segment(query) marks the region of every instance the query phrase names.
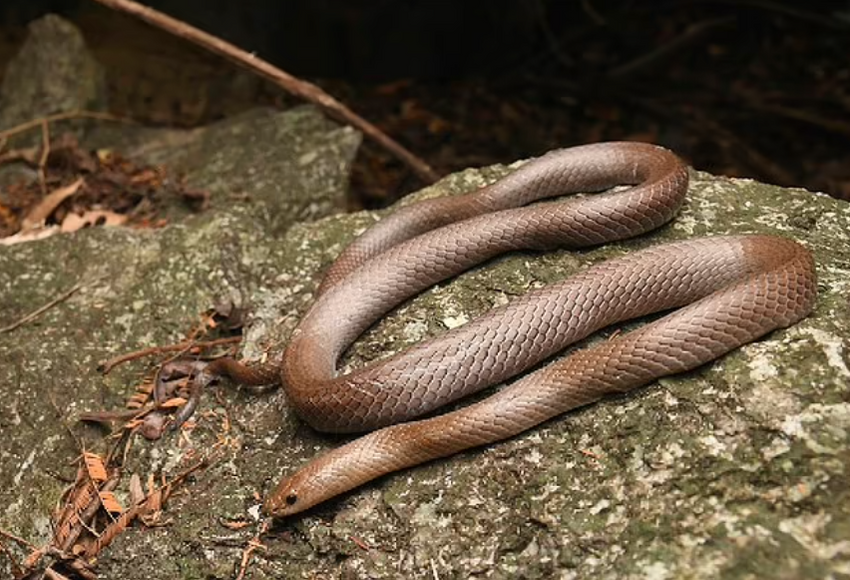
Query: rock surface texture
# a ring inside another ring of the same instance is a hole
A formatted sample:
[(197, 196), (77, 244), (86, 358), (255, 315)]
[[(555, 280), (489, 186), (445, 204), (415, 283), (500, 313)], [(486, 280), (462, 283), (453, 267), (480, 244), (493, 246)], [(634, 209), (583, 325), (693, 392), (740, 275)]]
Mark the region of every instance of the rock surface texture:
[[(846, 464), (850, 455), (847, 282), (850, 278), (850, 206), (805, 192), (697, 174), (682, 213), (671, 226), (650, 236), (585, 252), (511, 255), (423, 294), (377, 325), (357, 344), (345, 362), (355, 365), (398, 349), (470, 318), (536, 285), (561, 278), (599, 260), (659, 242), (712, 234), (768, 232), (796, 238), (815, 252), (821, 292), (815, 314), (793, 328), (773, 334), (693, 373), (663, 380), (643, 390), (565, 415), (513, 440), (391, 476), (299, 518), (278, 524), (266, 538), (267, 551), (254, 557), (253, 577), (425, 577), (576, 578), (842, 577), (850, 565)], [(1, 525), (38, 543), (49, 536), (48, 516), (77, 451), (62, 421), (96, 447), (98, 431), (73, 423), (80, 411), (119, 407), (146, 364), (141, 362), (102, 377), (95, 371), (98, 361), (125, 351), (177, 341), (201, 312), (222, 297), (245, 297), (254, 312), (243, 353), (250, 358), (278, 350), (310, 301), (322, 271), (348, 240), (378, 217), (365, 212), (296, 225), (279, 235), (270, 234), (267, 205), (260, 203), (222, 209), (155, 232), (100, 228), (0, 250), (0, 298), (4, 320), (13, 320), (81, 280), (89, 285), (35, 322), (0, 336), (3, 441), (0, 450)], [(127, 469), (139, 473), (176, 473), (188, 451), (199, 452), (222, 440), (221, 418), (227, 415), (226, 460), (198, 474), (185, 493), (168, 503), (169, 527), (126, 531), (99, 561), (105, 577), (230, 577), (251, 530), (229, 531), (220, 522), (248, 518), (257, 498), (274, 480), (339, 441), (316, 434), (288, 412), (282, 391), (256, 396), (218, 386), (219, 397), (208, 396), (191, 438), (136, 443)], [(453, 175), (418, 196), (458, 193), (492, 180), (508, 169), (494, 168)]]

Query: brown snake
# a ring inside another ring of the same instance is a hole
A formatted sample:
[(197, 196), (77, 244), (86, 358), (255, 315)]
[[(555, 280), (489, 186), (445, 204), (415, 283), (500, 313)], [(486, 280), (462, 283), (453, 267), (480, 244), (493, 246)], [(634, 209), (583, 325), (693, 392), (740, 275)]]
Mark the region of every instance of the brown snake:
[[(504, 252), (523, 249), (580, 248), (631, 237), (655, 229), (672, 219), (682, 203), (688, 184), (687, 168), (672, 152), (649, 144), (606, 143), (556, 151), (532, 161), (496, 183), (469, 194), (410, 204), (381, 221), (350, 245), (327, 272), (317, 299), (297, 327), (283, 356), (279, 377), (296, 412), (317, 430), (340, 432), (378, 430), (320, 456), (280, 483), (265, 499), (264, 511), (279, 517), (299, 512), (389, 472), (510, 437), (569, 410), (706, 363), (773, 330), (795, 323), (812, 311), (817, 289), (811, 253), (792, 240), (762, 235), (704, 238), (654, 247), (598, 264), (571, 278), (531, 292), (433, 340), (337, 377), (338, 359), (357, 337), (388, 311), (420, 291)], [(527, 375), (480, 402), (443, 415), (417, 421), (408, 420), (523, 372), (606, 325), (675, 307), (679, 309), (632, 332), (579, 351)], [(268, 375), (224, 360), (214, 370), (246, 383), (268, 382)], [(617, 185), (633, 185), (630, 189), (526, 206), (529, 202), (575, 192), (602, 191)]]

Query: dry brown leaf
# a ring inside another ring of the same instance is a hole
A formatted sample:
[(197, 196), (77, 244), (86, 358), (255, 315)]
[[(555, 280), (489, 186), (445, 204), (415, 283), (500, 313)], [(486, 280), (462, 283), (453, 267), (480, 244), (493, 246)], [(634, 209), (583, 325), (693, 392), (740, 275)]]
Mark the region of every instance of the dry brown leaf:
[(47, 546), (37, 549), (30, 553), (22, 563), (23, 569), (32, 570), (37, 566), (39, 562), (44, 556), (48, 550)]
[(139, 514), (138, 509), (131, 509), (122, 513), (104, 529), (98, 538), (87, 547), (86, 556), (87, 560), (92, 560), (104, 549), (111, 544), (114, 539), (122, 533)]
[(181, 397), (174, 397), (164, 402), (159, 406), (162, 408), (172, 408), (179, 407), (185, 404), (187, 400)]
[(28, 148), (5, 151), (0, 154), (0, 164), (1, 164), (11, 161), (16, 161), (20, 160), (32, 165), (36, 165), (38, 161), (38, 157), (40, 153), (40, 147), (37, 146)]
[(91, 210), (86, 212), (81, 216), (74, 213), (69, 213), (61, 223), (61, 231), (65, 233), (73, 232), (86, 227), (91, 227), (99, 225), (108, 226), (116, 226), (123, 225), (127, 220), (127, 216), (110, 211), (102, 210)]
[(103, 492), (99, 492), (100, 499), (104, 508), (109, 512), (113, 514), (121, 514), (124, 510), (112, 491), (105, 491)]
[(220, 523), (222, 526), (231, 530), (240, 530), (253, 525), (251, 522), (244, 520), (238, 521), (221, 521)]
[(136, 473), (132, 473), (129, 483), (129, 493), (131, 501), (135, 506), (145, 500), (145, 493), (142, 485), (140, 476)]
[(89, 452), (84, 452), (83, 456), (88, 474), (93, 481), (97, 483), (101, 483), (107, 479), (107, 474), (105, 466), (101, 457), (96, 454)]
[(149, 384), (141, 384), (127, 402), (125, 406), (129, 409), (139, 409), (145, 405), (150, 399), (153, 385), (151, 383), (149, 388), (146, 386)]
[(78, 180), (66, 186), (57, 189), (48, 194), (39, 204), (34, 207), (22, 221), (22, 232), (31, 229), (43, 223), (63, 201), (78, 191), (84, 182), (84, 178), (79, 178)]
[(156, 513), (161, 511), (163, 503), (162, 491), (161, 489), (157, 489), (148, 495), (145, 507), (146, 507), (148, 512)]
[(19, 232), (10, 236), (4, 238), (0, 238), (0, 245), (9, 245), (43, 239), (51, 236), (60, 232), (59, 226), (51, 226), (44, 228), (37, 228)]

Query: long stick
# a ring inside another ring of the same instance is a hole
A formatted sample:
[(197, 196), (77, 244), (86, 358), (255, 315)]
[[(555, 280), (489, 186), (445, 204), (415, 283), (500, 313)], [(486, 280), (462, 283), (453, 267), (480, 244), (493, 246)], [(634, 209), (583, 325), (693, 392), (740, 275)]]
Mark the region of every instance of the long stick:
[(404, 163), (423, 181), (430, 184), (438, 179), (436, 172), (427, 164), (372, 124), (355, 113), (317, 86), (297, 78), (275, 67), (269, 63), (223, 40), (155, 10), (139, 4), (131, 0), (93, 0), (112, 9), (130, 14), (150, 24), (191, 42), (225, 58), (280, 86), (290, 93), (315, 104), (332, 117), (353, 126), (397, 157)]
[(0, 328), (0, 333), (9, 332), (16, 329), (26, 323), (34, 319), (54, 306), (67, 299), (82, 288), (84, 284), (80, 283), (75, 285), (43, 306), (28, 314), (22, 318), (4, 327)]

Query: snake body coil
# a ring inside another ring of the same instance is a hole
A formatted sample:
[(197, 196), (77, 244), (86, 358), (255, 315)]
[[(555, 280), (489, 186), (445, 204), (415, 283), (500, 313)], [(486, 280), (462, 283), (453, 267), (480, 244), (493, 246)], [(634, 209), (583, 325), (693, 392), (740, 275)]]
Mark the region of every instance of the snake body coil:
[[(496, 183), (466, 195), (410, 204), (377, 224), (346, 249), (326, 275), (317, 300), (298, 326), (284, 355), (280, 378), (297, 413), (316, 429), (338, 432), (375, 431), (321, 456), (281, 482), (266, 499), (264, 509), (277, 517), (296, 513), (389, 472), (513, 436), (563, 412), (648, 383), (657, 378), (695, 368), (773, 330), (793, 324), (812, 311), (816, 290), (813, 259), (805, 248), (787, 239), (759, 235), (706, 238), (658, 246), (594, 266), (577, 276), (532, 292), (442, 336), (345, 375), (337, 376), (337, 360), (358, 336), (388, 311), (420, 291), (499, 254), (512, 250), (591, 246), (648, 232), (673, 219), (683, 200), (689, 179), (685, 165), (666, 149), (639, 143), (607, 143), (555, 151), (528, 163)], [(627, 334), (577, 352), (524, 377), (479, 403), (426, 420), (409, 420), (527, 370), (597, 330), (617, 322), (672, 308), (680, 309)], [(525, 206), (534, 201), (575, 192), (601, 191), (617, 185), (632, 185), (630, 189)]]

